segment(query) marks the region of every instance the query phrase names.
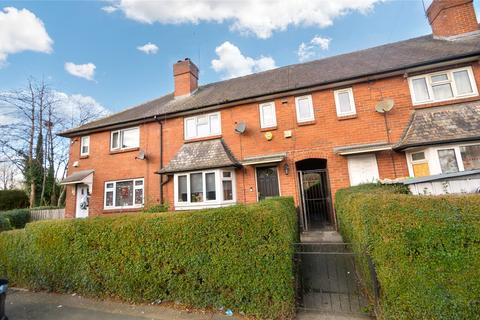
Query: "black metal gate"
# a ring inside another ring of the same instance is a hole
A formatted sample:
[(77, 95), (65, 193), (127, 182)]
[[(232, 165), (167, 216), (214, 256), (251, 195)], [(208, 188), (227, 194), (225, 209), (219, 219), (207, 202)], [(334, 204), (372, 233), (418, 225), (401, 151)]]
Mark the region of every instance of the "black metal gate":
[(298, 171), (300, 187), (300, 191), (302, 204), (302, 222), (304, 231), (315, 229), (320, 229), (327, 225), (331, 225), (332, 219), (332, 205), (329, 187), (328, 174), (326, 169), (315, 169), (317, 170)]
[(362, 292), (360, 283), (355, 268), (355, 254), (349, 250), (349, 245), (345, 243), (301, 243), (296, 245), (296, 258), (298, 274), (297, 289), (297, 305), (300, 310), (305, 310), (329, 313), (342, 313), (364, 315), (369, 315), (368, 303)]

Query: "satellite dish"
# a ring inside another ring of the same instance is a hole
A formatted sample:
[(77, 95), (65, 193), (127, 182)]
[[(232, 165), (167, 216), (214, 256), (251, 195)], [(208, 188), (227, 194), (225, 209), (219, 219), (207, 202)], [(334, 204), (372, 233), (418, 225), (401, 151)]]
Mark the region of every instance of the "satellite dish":
[(138, 155), (135, 159), (141, 160), (145, 160), (146, 158), (145, 152), (142, 150), (140, 150)]
[(385, 113), (389, 111), (393, 108), (394, 104), (394, 100), (392, 99), (386, 99), (377, 103), (375, 110), (379, 113)]
[(235, 128), (235, 132), (239, 134), (243, 134), (246, 130), (246, 124), (244, 122), (240, 122), (236, 124)]

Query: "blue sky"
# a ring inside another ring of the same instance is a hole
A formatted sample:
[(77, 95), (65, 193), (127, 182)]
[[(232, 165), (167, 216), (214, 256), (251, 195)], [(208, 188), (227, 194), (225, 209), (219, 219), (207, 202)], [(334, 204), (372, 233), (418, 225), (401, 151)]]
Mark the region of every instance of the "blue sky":
[[(43, 25), (47, 42), (39, 43), (37, 35), (31, 50), (27, 42), (23, 48), (3, 48), (4, 57), (2, 62), (2, 47), (0, 43), (0, 91), (24, 86), (28, 77), (45, 78), (57, 91), (91, 97), (113, 112), (160, 96), (173, 90), (172, 64), (179, 59), (189, 57), (199, 66), (201, 84), (222, 80), (233, 74), (240, 74), (297, 63), (303, 58), (298, 55), (299, 48), (303, 42), (304, 54), (303, 59), (315, 59), (366, 48), (430, 33), (430, 28), (425, 17), (421, 1), (341, 0), (345, 3), (343, 8), (336, 8), (336, 0), (322, 0), (314, 12), (320, 16), (324, 13), (322, 5), (330, 8), (323, 19), (304, 12), (305, 19), (288, 23), (277, 18), (276, 25), (265, 28), (260, 19), (270, 14), (274, 17), (282, 9), (271, 5), (260, 7), (266, 14), (256, 16), (243, 11), (238, 14), (238, 7), (224, 3), (225, 10), (234, 12), (224, 16), (204, 10), (179, 12), (172, 7), (172, 13), (164, 9), (152, 10), (129, 0), (107, 1), (47, 1), (0, 1), (0, 9), (5, 18), (7, 6), (27, 10), (36, 17), (37, 27)], [(83, 66), (78, 72), (88, 74), (80, 77), (68, 73), (65, 66), (67, 62)], [(158, 52), (147, 54), (136, 48), (148, 43), (156, 44)], [(21, 23), (9, 29), (13, 33), (18, 32), (25, 24)], [(479, 1), (475, 0), (475, 8), (480, 13)], [(218, 59), (216, 71), (211, 62)], [(111, 5), (110, 13), (101, 9)], [(94, 74), (88, 73), (94, 64)], [(288, 7), (285, 12), (293, 10)]]

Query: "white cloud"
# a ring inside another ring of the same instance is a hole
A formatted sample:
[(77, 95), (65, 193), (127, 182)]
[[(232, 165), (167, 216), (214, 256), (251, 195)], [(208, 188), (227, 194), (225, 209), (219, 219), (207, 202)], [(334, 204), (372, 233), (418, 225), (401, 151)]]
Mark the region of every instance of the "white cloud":
[(76, 126), (77, 121), (82, 118), (82, 112), (88, 111), (90, 114), (94, 114), (100, 117), (108, 115), (110, 111), (98, 102), (91, 96), (86, 96), (79, 94), (69, 94), (59, 91), (53, 91), (54, 99), (56, 103), (55, 106), (56, 111), (61, 114), (62, 118), (67, 119), (72, 119), (72, 120)]
[(226, 79), (236, 77), (267, 70), (272, 69), (276, 67), (274, 59), (268, 56), (262, 56), (258, 59), (254, 59), (243, 55), (238, 47), (227, 41), (214, 49), (219, 58), (211, 61), (212, 68), (217, 72), (223, 73), (222, 79)]
[(81, 64), (75, 64), (71, 62), (66, 62), (65, 65), (65, 70), (72, 75), (78, 77), (83, 78), (89, 80), (93, 80), (94, 75), (96, 67), (93, 63)]
[(52, 47), (53, 41), (49, 36), (42, 21), (38, 18), (30, 11), (26, 9), (19, 10), (12, 7), (6, 7), (0, 13), (0, 67), (6, 63), (8, 55), (28, 50), (32, 51), (48, 53), (52, 52)]
[(309, 43), (302, 42), (299, 46), (297, 53), (300, 62), (304, 62), (310, 60), (318, 55), (320, 50), (328, 50), (331, 40), (332, 39), (323, 37), (317, 35), (311, 39)]
[(148, 43), (142, 46), (138, 46), (137, 48), (138, 50), (143, 52), (146, 54), (156, 54), (158, 51), (158, 46), (150, 42), (148, 42)]
[(172, 0), (156, 1), (122, 0), (114, 0), (114, 6), (121, 10), (127, 18), (144, 23), (150, 23), (158, 22), (164, 24), (172, 24), (210, 22), (220, 23), (229, 22), (231, 29), (243, 33), (251, 33), (260, 38), (269, 38), (274, 31), (281, 31), (290, 26), (314, 26), (323, 28), (333, 24), (334, 19), (354, 11), (365, 13), (372, 9), (375, 4), (385, 0), (298, 0), (292, 1), (286, 0), (282, 1), (256, 0), (230, 1), (206, 0), (188, 0), (180, 1)]
[(101, 8), (104, 12), (109, 13), (109, 14), (114, 12), (118, 10), (118, 8), (113, 6), (105, 6)]

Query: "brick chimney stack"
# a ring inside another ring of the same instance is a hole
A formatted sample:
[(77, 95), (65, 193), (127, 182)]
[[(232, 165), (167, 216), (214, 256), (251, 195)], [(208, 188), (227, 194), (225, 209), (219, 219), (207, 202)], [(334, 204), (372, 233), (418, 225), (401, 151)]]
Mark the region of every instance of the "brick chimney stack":
[(479, 26), (477, 20), (473, 4), (473, 0), (433, 0), (433, 1), (427, 10), (427, 16), (434, 36), (443, 37), (447, 37), (459, 35), (479, 30)]
[(180, 60), (173, 65), (174, 83), (174, 97), (188, 96), (194, 92), (198, 87), (198, 77), (199, 71), (196, 65), (188, 58), (184, 60)]

